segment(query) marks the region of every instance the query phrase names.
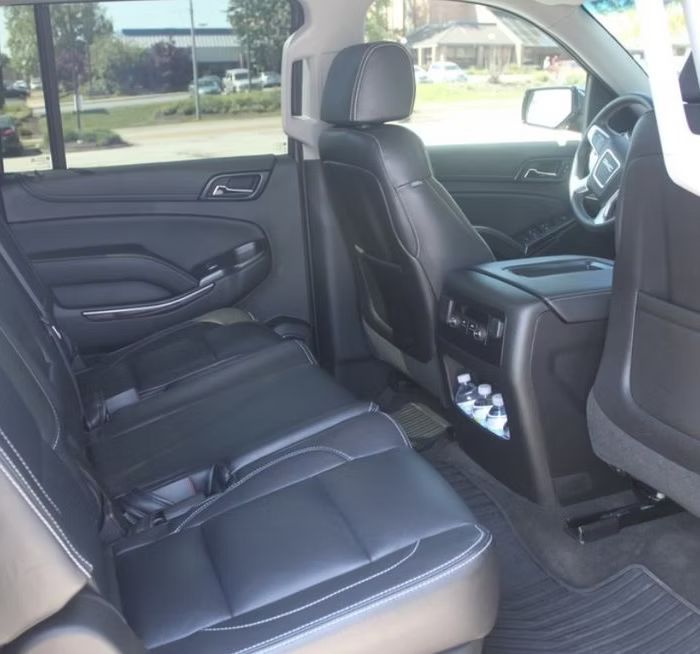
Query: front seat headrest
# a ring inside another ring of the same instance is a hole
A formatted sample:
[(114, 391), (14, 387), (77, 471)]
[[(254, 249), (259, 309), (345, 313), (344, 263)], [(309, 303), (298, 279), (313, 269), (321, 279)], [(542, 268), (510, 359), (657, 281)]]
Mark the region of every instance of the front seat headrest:
[(339, 126), (347, 126), (382, 123), (406, 118), (412, 113), (415, 96), (415, 77), (411, 56), (406, 48), (396, 42), (378, 42), (350, 46), (337, 53), (329, 71), (322, 98), (321, 120)]
[(700, 103), (700, 87), (692, 53), (686, 61), (679, 76), (679, 80), (681, 92), (684, 102), (693, 104)]

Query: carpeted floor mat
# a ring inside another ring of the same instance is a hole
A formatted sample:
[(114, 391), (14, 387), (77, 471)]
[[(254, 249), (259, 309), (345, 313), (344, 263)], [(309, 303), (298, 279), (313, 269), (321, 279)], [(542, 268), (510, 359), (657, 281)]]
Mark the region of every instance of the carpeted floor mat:
[(583, 653), (610, 654), (632, 653), (639, 654), (687, 654), (700, 652), (700, 612), (674, 593), (641, 565), (632, 565), (593, 587), (582, 589), (572, 587), (551, 576), (532, 558), (497, 505), (460, 470), (447, 461), (432, 458), (429, 453), (428, 458), (471, 508), (479, 521), (492, 531), (501, 569), (501, 605), (498, 621), (484, 648), (485, 654)]

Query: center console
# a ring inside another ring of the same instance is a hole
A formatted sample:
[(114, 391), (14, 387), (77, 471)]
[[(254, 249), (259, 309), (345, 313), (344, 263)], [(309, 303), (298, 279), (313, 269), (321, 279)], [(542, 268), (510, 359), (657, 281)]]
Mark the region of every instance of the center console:
[(503, 483), (525, 497), (545, 505), (565, 505), (619, 490), (624, 483), (592, 452), (586, 422), (585, 407), (602, 352), (612, 283), (612, 262), (598, 258), (566, 256), (493, 262), (449, 275), (439, 309), (438, 348), (452, 397), (457, 389), (457, 376), (468, 371), (479, 383), (488, 383), (504, 398), (509, 428), (503, 433), (495, 434), (463, 413), (455, 404), (451, 411), (460, 444), (471, 457)]

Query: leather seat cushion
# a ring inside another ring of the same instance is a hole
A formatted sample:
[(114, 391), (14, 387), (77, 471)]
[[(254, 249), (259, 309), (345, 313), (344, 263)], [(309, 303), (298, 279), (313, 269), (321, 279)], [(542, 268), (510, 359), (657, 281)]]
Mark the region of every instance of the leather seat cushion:
[(342, 423), (316, 436), (314, 443), (280, 452), (246, 470), (229, 490), (180, 519), (121, 545), (114, 564), (126, 620), (152, 651), (173, 654), (188, 652), (223, 654), (302, 646), (309, 640), (319, 652), (355, 651), (361, 639), (365, 651), (389, 652), (436, 651), (483, 637), (492, 627), (496, 611), (497, 587), (489, 534), (476, 525), (472, 515), (444, 481), (429, 465), (404, 445), (400, 434), (384, 415), (373, 413)]
[[(169, 393), (152, 397), (117, 415), (95, 432), (89, 446), (90, 457), (108, 492), (116, 497), (137, 489), (145, 490), (209, 468), (215, 464), (224, 464), (234, 469), (304, 437), (319, 423), (347, 410), (358, 411), (357, 400), (323, 371), (309, 361), (295, 342), (283, 342), (275, 346), (241, 359), (238, 365), (221, 368), (199, 379), (196, 384), (172, 389)], [(368, 411), (369, 403), (360, 403), (361, 411)]]
[(193, 377), (207, 373), (218, 367), (233, 364), (240, 357), (279, 343), (283, 339), (271, 330), (253, 321), (248, 314), (239, 310), (228, 310), (225, 314), (218, 312), (155, 334), (132, 345), (91, 360), (88, 369), (78, 375), (79, 385), (87, 404), (116, 396), (131, 389), (135, 390), (142, 399), (171, 388), (177, 384), (191, 381)]

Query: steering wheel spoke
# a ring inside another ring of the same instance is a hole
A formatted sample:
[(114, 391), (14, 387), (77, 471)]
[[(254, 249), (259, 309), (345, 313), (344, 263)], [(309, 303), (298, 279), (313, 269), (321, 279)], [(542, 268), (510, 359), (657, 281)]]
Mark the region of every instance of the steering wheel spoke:
[(590, 192), (589, 185), (589, 179), (590, 175), (585, 175), (584, 177), (580, 177), (575, 174), (571, 174), (569, 188), (571, 195), (585, 195)]
[(613, 193), (603, 204), (593, 220), (593, 224), (597, 226), (603, 226), (612, 221), (616, 217), (615, 214), (616, 203), (621, 189), (617, 189)]

